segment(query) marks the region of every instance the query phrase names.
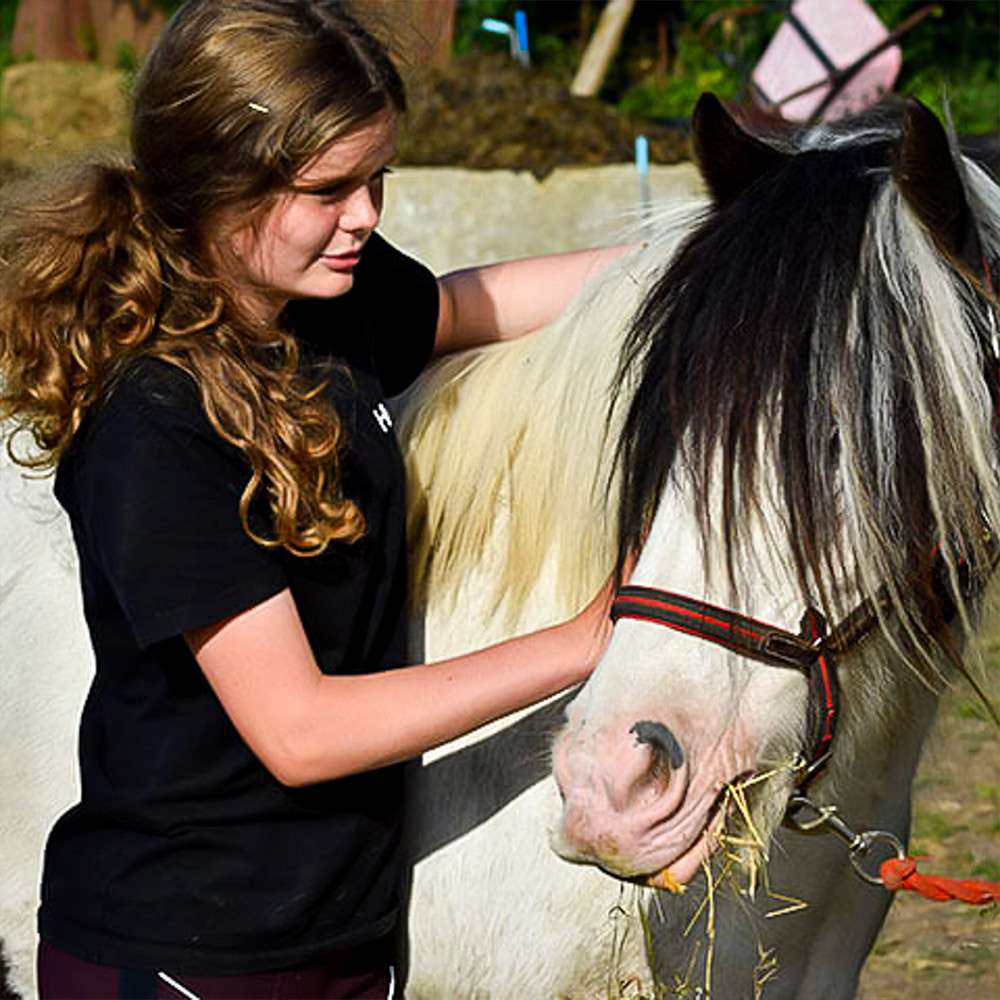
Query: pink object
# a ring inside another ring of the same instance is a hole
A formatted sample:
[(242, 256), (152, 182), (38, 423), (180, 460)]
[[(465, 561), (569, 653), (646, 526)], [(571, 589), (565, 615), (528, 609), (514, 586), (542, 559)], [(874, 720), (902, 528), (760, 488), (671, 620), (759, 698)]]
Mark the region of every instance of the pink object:
[[(782, 117), (794, 121), (804, 121), (815, 116), (830, 88), (829, 80), (833, 72), (844, 69), (885, 40), (889, 32), (863, 0), (796, 0), (752, 74), (755, 102), (762, 107), (777, 105)], [(901, 65), (901, 50), (895, 44), (870, 59), (844, 86), (820, 115), (821, 120), (831, 120), (858, 112), (874, 103), (893, 86)], [(784, 104), (784, 99), (817, 82), (822, 84)]]

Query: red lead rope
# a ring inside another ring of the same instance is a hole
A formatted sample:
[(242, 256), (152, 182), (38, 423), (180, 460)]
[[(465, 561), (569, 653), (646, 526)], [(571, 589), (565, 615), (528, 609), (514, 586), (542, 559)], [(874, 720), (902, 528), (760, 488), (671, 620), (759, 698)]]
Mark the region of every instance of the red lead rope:
[(958, 900), (975, 906), (1000, 901), (1000, 882), (973, 880), (956, 880), (936, 875), (926, 875), (917, 871), (916, 862), (908, 857), (888, 859), (880, 865), (880, 873), (883, 886), (890, 891), (904, 890), (914, 892), (927, 899), (937, 901)]

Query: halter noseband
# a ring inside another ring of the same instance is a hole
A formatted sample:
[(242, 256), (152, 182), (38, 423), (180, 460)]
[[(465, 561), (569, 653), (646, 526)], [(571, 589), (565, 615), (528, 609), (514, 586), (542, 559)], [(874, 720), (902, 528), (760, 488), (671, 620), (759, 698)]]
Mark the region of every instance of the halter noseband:
[(856, 641), (869, 630), (877, 616), (864, 612), (864, 622), (855, 619), (859, 612), (853, 612), (833, 634), (827, 635), (824, 615), (812, 608), (807, 608), (802, 618), (800, 634), (795, 634), (746, 616), (675, 593), (642, 586), (627, 586), (620, 589), (612, 605), (611, 616), (613, 621), (626, 617), (654, 623), (706, 640), (768, 665), (799, 670), (809, 683), (810, 731), (807, 747), (807, 764), (798, 786), (799, 792), (821, 771), (830, 756), (839, 713), (839, 688), (833, 651), (842, 651), (846, 638)]

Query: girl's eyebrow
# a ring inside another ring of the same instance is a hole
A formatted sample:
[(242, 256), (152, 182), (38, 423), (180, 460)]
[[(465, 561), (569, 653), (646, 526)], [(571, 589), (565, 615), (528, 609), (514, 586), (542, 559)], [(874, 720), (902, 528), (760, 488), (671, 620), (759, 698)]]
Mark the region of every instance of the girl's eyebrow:
[(310, 180), (301, 180), (290, 184), (291, 190), (302, 193), (314, 193), (350, 187), (367, 183), (375, 177), (385, 173), (390, 169), (388, 162), (370, 173), (363, 171)]
[(293, 190), (306, 191), (328, 189), (363, 182), (365, 176), (360, 172), (351, 172), (351, 173), (320, 176), (309, 179), (302, 178), (293, 180), (291, 186)]
[[(302, 193), (314, 193), (324, 191), (334, 190), (350, 186), (354, 178), (341, 176), (336, 178), (307, 181), (293, 182), (291, 185), (291, 190)], [(357, 181), (357, 183), (363, 183), (363, 181)]]

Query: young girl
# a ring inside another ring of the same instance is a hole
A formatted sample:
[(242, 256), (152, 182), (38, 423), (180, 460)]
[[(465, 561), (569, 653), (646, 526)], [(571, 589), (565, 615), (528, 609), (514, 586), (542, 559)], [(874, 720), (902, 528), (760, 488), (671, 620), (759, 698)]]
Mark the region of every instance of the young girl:
[(39, 977), (42, 997), (386, 996), (398, 902), (403, 760), (585, 679), (607, 640), (604, 598), (567, 623), (447, 662), (405, 667), (406, 587), (403, 470), (384, 399), (405, 389), (432, 355), (519, 335), (551, 321), (613, 249), (462, 271), (439, 279), (374, 234), (405, 96), (400, 78), (382, 47), (336, 4), (322, 0), (191, 0), (174, 16), (140, 75), (135, 98), (131, 162), (80, 165), (22, 197), (5, 211), (0, 319), (0, 414), (37, 446), (25, 463), (56, 470), (55, 493), (71, 519), (97, 669), (80, 725), (82, 800), (58, 821), (47, 844), (40, 915)]

